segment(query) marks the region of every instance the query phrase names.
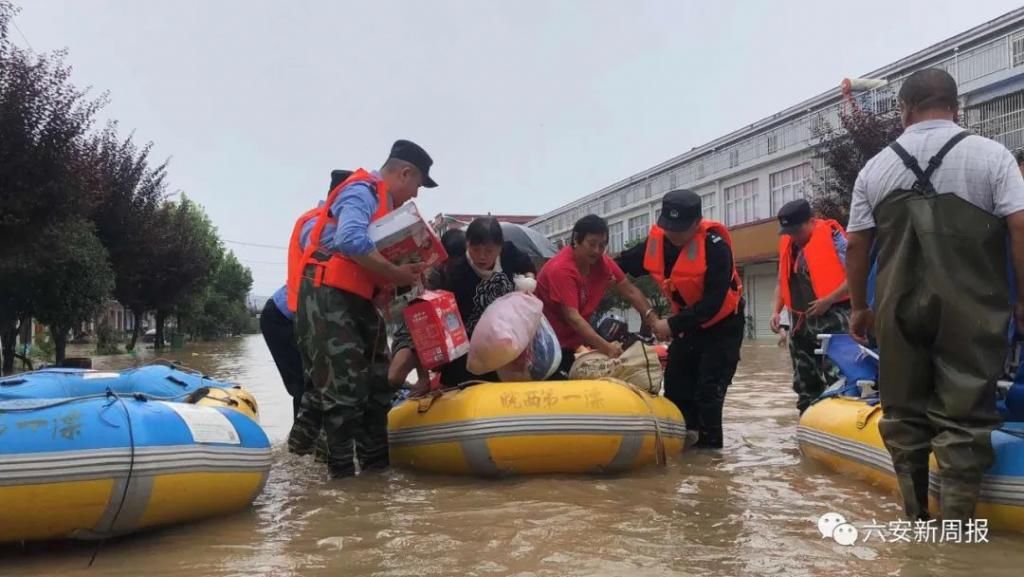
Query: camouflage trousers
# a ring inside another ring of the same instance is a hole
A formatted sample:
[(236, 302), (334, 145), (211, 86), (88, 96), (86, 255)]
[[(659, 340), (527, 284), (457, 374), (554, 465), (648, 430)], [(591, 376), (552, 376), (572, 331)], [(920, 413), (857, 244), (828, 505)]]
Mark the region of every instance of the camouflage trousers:
[(306, 275), (301, 282), (295, 329), (304, 370), (309, 387), (303, 395), (298, 414), (289, 436), (289, 451), (298, 454), (312, 454), (323, 429), (328, 469), (333, 477), (355, 475), (355, 461), (361, 469), (382, 468), (388, 465), (387, 417), (393, 392), (387, 382), (388, 350), (384, 325), (371, 302), (350, 293), (326, 286), (316, 287)]
[(793, 367), (793, 390), (798, 395), (797, 408), (801, 415), (807, 408), (825, 389), (839, 378), (838, 370), (814, 352), (821, 345), (817, 339), (818, 334), (846, 334), (849, 329), (850, 309), (848, 303), (841, 303), (832, 306), (823, 316), (809, 317), (799, 313), (793, 315), (795, 328), (791, 329), (789, 346)]

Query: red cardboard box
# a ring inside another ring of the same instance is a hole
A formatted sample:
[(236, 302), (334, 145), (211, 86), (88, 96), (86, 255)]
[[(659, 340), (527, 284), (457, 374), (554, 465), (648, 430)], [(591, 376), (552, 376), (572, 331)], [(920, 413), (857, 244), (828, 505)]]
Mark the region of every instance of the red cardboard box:
[(447, 259), (447, 255), (438, 236), (422, 217), (414, 203), (409, 202), (370, 224), (368, 233), (376, 248), (385, 258), (394, 264), (399, 265), (410, 263), (424, 263), (430, 266), (440, 263)]
[(468, 353), (469, 349), (469, 339), (462, 321), (454, 295), (447, 291), (426, 291), (407, 306), (404, 312), (404, 317), (421, 365), (428, 370), (434, 369)]

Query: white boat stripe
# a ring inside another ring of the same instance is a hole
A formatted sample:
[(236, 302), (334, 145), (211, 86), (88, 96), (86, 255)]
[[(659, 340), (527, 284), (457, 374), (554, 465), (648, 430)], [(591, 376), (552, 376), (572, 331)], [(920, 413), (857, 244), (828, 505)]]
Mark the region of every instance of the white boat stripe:
[[(837, 455), (880, 470), (890, 475), (895, 475), (888, 451), (844, 438), (839, 436), (801, 426), (797, 429), (798, 441), (812, 445)], [(997, 475), (985, 475), (979, 498), (984, 502), (1024, 507), (1024, 477), (1016, 477)], [(938, 494), (940, 482), (934, 470), (929, 477), (929, 489), (931, 493)]]

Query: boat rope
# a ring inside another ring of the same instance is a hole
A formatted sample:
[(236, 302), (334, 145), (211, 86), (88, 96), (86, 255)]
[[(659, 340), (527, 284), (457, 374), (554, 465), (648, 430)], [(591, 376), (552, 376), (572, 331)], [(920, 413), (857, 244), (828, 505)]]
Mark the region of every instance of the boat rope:
[[(129, 489), (132, 483), (134, 470), (136, 449), (132, 422), (130, 412), (123, 398), (111, 389), (108, 389), (105, 396), (112, 399), (105, 408), (111, 406), (115, 403), (119, 403), (124, 411), (127, 425), (130, 453), (128, 470), (119, 504), (111, 520), (108, 532), (113, 532), (116, 526), (116, 523), (127, 499)], [(99, 541), (91, 557), (87, 567), (91, 568), (95, 561), (107, 538), (105, 537)]]
[(630, 383), (622, 380), (611, 377), (604, 377), (597, 380), (618, 384), (628, 389), (638, 396), (646, 406), (653, 423), (655, 431), (655, 450), (656, 464), (659, 466), (667, 466), (667, 451), (665, 447), (664, 438), (659, 420), (653, 406), (648, 398), (649, 394)]
[[(108, 392), (82, 396), (70, 397), (55, 399), (48, 403), (30, 404), (27, 403), (23, 406), (5, 407), (3, 401), (0, 401), (0, 413), (8, 413), (27, 412), (53, 408), (77, 402), (90, 400), (108, 398), (108, 393), (117, 394), (108, 388)], [(166, 401), (170, 402), (183, 401), (188, 397), (190, 393), (184, 393), (177, 395), (163, 397), (159, 396), (142, 393), (132, 393), (125, 395), (133, 399), (141, 401)], [(15, 399), (24, 401), (35, 400), (44, 400), (42, 399)]]

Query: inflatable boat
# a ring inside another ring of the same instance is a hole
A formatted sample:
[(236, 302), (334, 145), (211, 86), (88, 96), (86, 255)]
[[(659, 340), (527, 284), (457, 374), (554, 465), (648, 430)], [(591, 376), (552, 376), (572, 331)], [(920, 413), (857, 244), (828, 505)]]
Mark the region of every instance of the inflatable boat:
[(445, 391), (418, 399), (412, 398), (402, 401), (389, 414), (389, 436), (392, 465), (435, 473), (494, 477), (507, 475), (555, 473), (616, 473), (664, 462), (665, 456), (682, 452), (686, 428), (682, 416), (673, 403), (662, 397), (653, 396), (620, 382), (598, 380), (588, 381), (505, 383), (486, 383)]
[[(882, 415), (877, 390), (878, 354), (857, 344), (847, 335), (820, 336), (822, 343), (820, 353), (827, 356), (843, 375), (801, 417), (797, 433), (799, 445), (804, 455), (837, 471), (855, 475), (891, 491), (898, 491), (891, 459), (878, 431), (878, 423)], [(993, 433), (992, 440), (996, 455), (994, 465), (985, 476), (976, 513), (976, 517), (987, 519), (991, 527), (1024, 532), (1024, 407), (1024, 383), (1000, 383), (1000, 397), (998, 404), (1006, 422), (1002, 428)], [(933, 456), (932, 464), (930, 509), (937, 515), (938, 480), (935, 474), (936, 464)]]
[(141, 395), (169, 400), (185, 401), (208, 406), (221, 406), (235, 409), (258, 421), (258, 406), (253, 396), (240, 386), (215, 380), (196, 371), (174, 364), (163, 363), (120, 371), (105, 371), (78, 369), (51, 368), (0, 378), (0, 400), (71, 398), (102, 394), (109, 390), (119, 395)]
[(172, 367), (148, 367), (120, 373), (52, 370), (0, 379), (0, 542), (77, 538), (82, 539), (105, 538), (154, 527), (202, 519), (244, 509), (260, 494), (271, 465), (271, 446), (265, 433), (255, 420), (255, 403), (248, 405), (245, 391)]

